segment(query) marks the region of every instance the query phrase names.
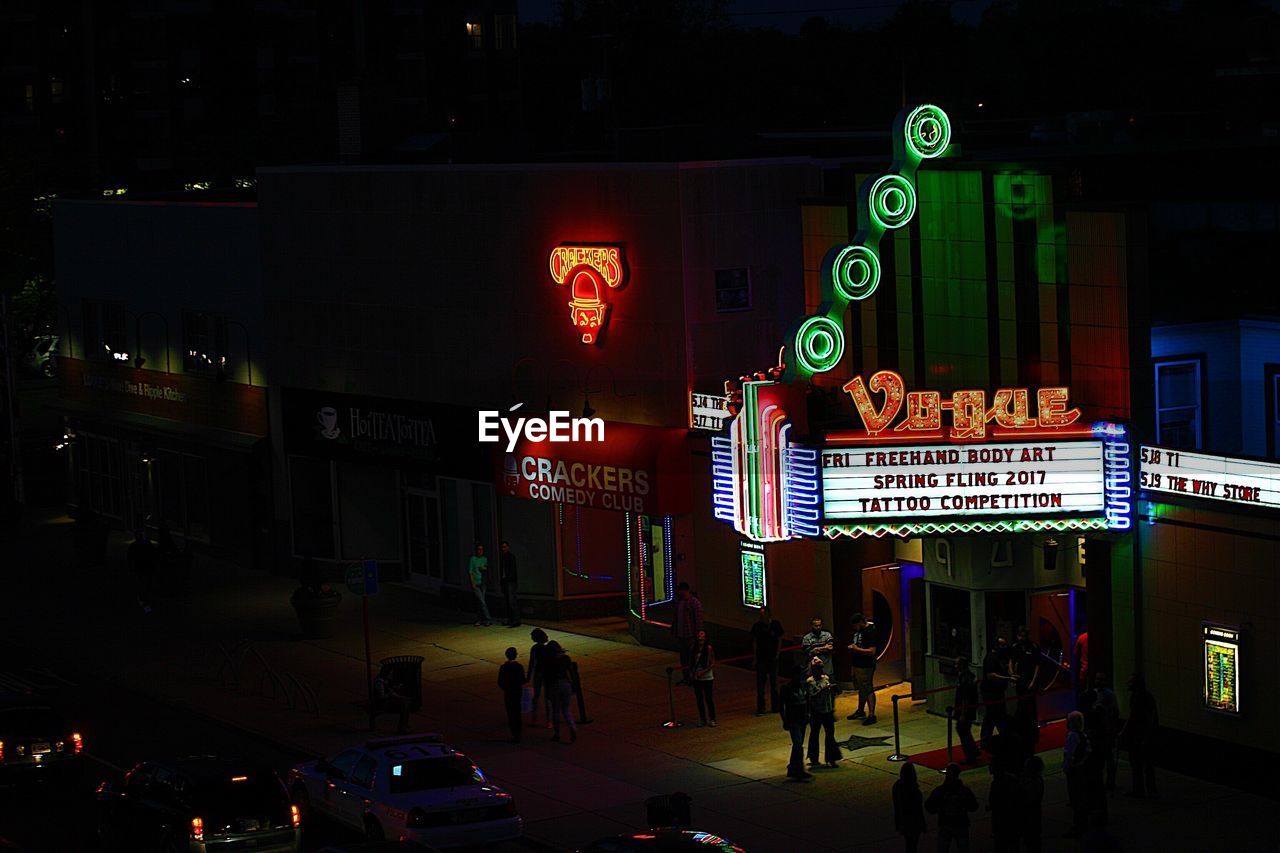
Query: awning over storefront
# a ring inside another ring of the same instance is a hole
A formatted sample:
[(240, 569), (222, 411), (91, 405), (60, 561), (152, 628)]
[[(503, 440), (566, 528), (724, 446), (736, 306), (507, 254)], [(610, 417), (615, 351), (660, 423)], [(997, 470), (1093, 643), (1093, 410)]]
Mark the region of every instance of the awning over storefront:
[(159, 438), (171, 438), (247, 452), (265, 436), (131, 412), (107, 409), (80, 401), (57, 400), (47, 404), (50, 409), (73, 418), (81, 425), (127, 430)]
[(496, 453), (501, 493), (517, 498), (652, 515), (679, 515), (691, 512), (688, 439), (687, 430), (605, 422), (603, 441), (536, 442), (522, 437), (511, 452)]

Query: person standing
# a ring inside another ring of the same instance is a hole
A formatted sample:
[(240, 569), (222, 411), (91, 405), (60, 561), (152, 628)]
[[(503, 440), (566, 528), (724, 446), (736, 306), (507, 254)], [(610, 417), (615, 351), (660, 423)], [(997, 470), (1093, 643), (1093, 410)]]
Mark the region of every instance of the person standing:
[(1038, 695), (1043, 667), (1042, 652), (1040, 646), (1032, 640), (1029, 630), (1024, 624), (1015, 629), (1015, 642), (1010, 650), (1011, 670), (1016, 676), (1015, 691), (1017, 698), (1014, 720), (1024, 744), (1033, 750), (1039, 738), (1038, 715)]
[(524, 667), (517, 661), (518, 652), (515, 647), (508, 647), (505, 652), (506, 662), (500, 666), (498, 674), (498, 686), (502, 690), (505, 709), (513, 743), (520, 743), (522, 732), (522, 723), (521, 700), (526, 678)]
[(956, 731), (964, 753), (964, 764), (975, 764), (979, 758), (979, 751), (973, 737), (972, 729), (976, 719), (977, 708), (980, 701), (976, 678), (973, 674), (968, 656), (962, 655), (955, 660), (957, 678), (954, 705), (954, 716)]
[(680, 582), (676, 589), (676, 598), (675, 615), (671, 628), (672, 633), (676, 636), (679, 645), (682, 676), (679, 686), (692, 686), (691, 669), (693, 648), (698, 632), (703, 630), (703, 615), (701, 602), (693, 595), (687, 582)]
[(787, 771), (787, 777), (799, 781), (811, 781), (812, 775), (805, 769), (804, 758), (804, 744), (805, 732), (809, 722), (809, 700), (804, 667), (796, 666), (791, 669), (789, 682), (781, 689), (779, 711), (784, 729), (789, 733), (791, 740), (791, 751)]
[(1099, 671), (1093, 675), (1094, 686), (1085, 696), (1081, 709), (1085, 716), (1085, 728), (1105, 776), (1104, 791), (1114, 791), (1117, 772), (1116, 741), (1119, 724), (1119, 710), (1114, 691), (1109, 687), (1106, 673)]
[(858, 692), (858, 706), (856, 711), (846, 718), (850, 720), (863, 719), (863, 726), (876, 724), (876, 697), (874, 683), (874, 677), (878, 652), (878, 633), (874, 623), (867, 620), (863, 613), (859, 612), (852, 617), (853, 636), (848, 648), (851, 654), (851, 667), (853, 679)]
[(518, 569), (517, 560), (507, 541), (503, 540), (500, 544), (499, 571), (500, 583), (504, 601), (507, 609), (507, 621), (503, 624), (507, 627), (517, 627), (521, 626), (518, 598)]
[(825, 743), (826, 768), (836, 768), (840, 757), (838, 745), (834, 735), (835, 713), (835, 686), (826, 673), (820, 657), (815, 657), (811, 664), (810, 675), (807, 680), (809, 699), (810, 732), (808, 744), (808, 758), (812, 767), (820, 766), (820, 737)]
[(540, 628), (534, 628), (529, 635), (534, 642), (529, 653), (529, 669), (526, 676), (532, 687), (531, 723), (536, 726), (540, 699), (545, 707), (545, 719), (544, 728), (551, 728), (552, 706), (551, 685), (547, 678), (550, 661), (547, 651), (548, 635)]
[(1044, 762), (1037, 756), (1033, 755), (1026, 760), (1021, 781), (1020, 828), (1021, 841), (1027, 853), (1040, 853), (1042, 846), (1042, 807), (1045, 788), (1043, 778)]
[(1088, 826), (1088, 818), (1091, 802), (1091, 793), (1088, 789), (1088, 774), (1087, 765), (1090, 760), (1090, 745), (1084, 729), (1084, 717), (1078, 710), (1068, 713), (1066, 725), (1067, 732), (1063, 750), (1063, 771), (1067, 781), (1068, 805), (1072, 812), (1072, 826), (1064, 833), (1063, 838), (1072, 838), (1080, 836)]
[(984, 704), (984, 715), (981, 729), (982, 749), (990, 752), (988, 741), (997, 725), (1004, 729), (1008, 716), (1004, 701), (1008, 685), (1015, 680), (1010, 671), (1007, 640), (1003, 637), (998, 637), (995, 644), (984, 658), (982, 666), (982, 677), (980, 683), (980, 694)]
[(752, 628), (753, 657), (756, 674), (756, 717), (766, 714), (764, 692), (766, 681), (768, 682), (770, 694), (770, 710), (776, 713), (779, 709), (779, 695), (777, 681), (781, 639), (785, 632), (780, 622), (772, 617), (770, 608), (763, 606), (759, 609), (758, 619)]
[(1079, 634), (1073, 648), (1073, 656), (1076, 673), (1076, 683), (1077, 697), (1089, 690), (1090, 678), (1088, 650), (1089, 641), (1087, 629)]
[(571, 703), (573, 692), (572, 661), (557, 641), (550, 641), (543, 652), (547, 665), (547, 673), (546, 677), (552, 701), (552, 724), (554, 732), (551, 741), (560, 741), (561, 720), (563, 719), (569, 730), (570, 743), (576, 742), (577, 736), (576, 724), (572, 714)]
[(149, 540), (144, 526), (139, 525), (135, 532), (135, 539), (130, 545), (127, 552), (127, 559), (129, 566), (138, 579), (138, 604), (145, 613), (152, 613), (152, 594), (158, 559), (155, 545)]
[(915, 765), (908, 760), (902, 766), (899, 779), (892, 786), (892, 798), (894, 813), (895, 829), (904, 837), (906, 853), (917, 853), (919, 836), (927, 832), (927, 823), (924, 813), (923, 796), (919, 786)]
[(822, 663), (824, 671), (828, 674), (833, 673), (832, 665), (833, 637), (831, 633), (823, 629), (823, 621), (821, 617), (815, 616), (811, 621), (811, 630), (801, 638), (801, 642), (805, 661), (812, 661), (813, 657), (818, 657)]
[(993, 764), (990, 769), (992, 778), (988, 796), (988, 810), (991, 814), (992, 838), (995, 853), (1018, 853), (1020, 845), (1021, 783), (1019, 776)]
[(699, 630), (695, 638), (691, 666), (693, 686), (699, 717), (699, 727), (707, 726), (716, 727), (717, 725), (713, 691), (715, 658), (713, 646), (708, 642), (705, 630)]
[(1132, 673), (1127, 681), (1130, 694), (1129, 716), (1119, 734), (1120, 741), (1128, 752), (1133, 776), (1132, 797), (1158, 796), (1155, 781), (1153, 759), (1153, 748), (1159, 723), (1158, 710), (1154, 697), (1146, 687), (1145, 678), (1139, 673)]
[(925, 802), (925, 811), (938, 816), (939, 843), (938, 848), (939, 853), (948, 853), (953, 840), (959, 853), (966, 853), (970, 850), (969, 835), (969, 814), (978, 811), (979, 804), (971, 789), (964, 785), (960, 777), (961, 768), (952, 762), (945, 767), (943, 783), (933, 790)]
[(469, 558), (468, 573), (471, 587), (477, 603), (477, 617), (476, 626), (488, 626), (492, 624), (492, 619), (486, 603), (485, 574), (488, 569), (488, 562), (483, 544), (477, 543), (473, 555)]

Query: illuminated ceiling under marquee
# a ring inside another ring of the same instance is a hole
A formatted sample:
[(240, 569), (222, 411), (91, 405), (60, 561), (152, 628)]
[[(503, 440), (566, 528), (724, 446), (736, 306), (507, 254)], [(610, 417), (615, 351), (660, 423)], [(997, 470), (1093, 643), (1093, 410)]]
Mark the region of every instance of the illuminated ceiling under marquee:
[(860, 188), (857, 217), (858, 230), (850, 245), (833, 248), (824, 259), (822, 267), (822, 301), (816, 313), (802, 320), (793, 334), (794, 373), (802, 378), (828, 372), (840, 363), (845, 351), (843, 328), (844, 313), (851, 303), (867, 299), (877, 291), (882, 275), (879, 245), (883, 233), (909, 225), (917, 210), (916, 172), (923, 161), (945, 156), (950, 146), (951, 126), (946, 113), (937, 106), (926, 104), (903, 110), (896, 118), (893, 131), (895, 160), (889, 172), (869, 178)]
[(578, 244), (564, 243), (552, 249), (549, 260), (549, 268), (552, 279), (556, 285), (568, 287), (571, 298), (569, 304), (571, 321), (583, 344), (599, 344), (607, 325), (611, 306), (606, 298), (609, 291), (624, 288), (628, 282), (628, 273), (623, 246), (619, 244)]

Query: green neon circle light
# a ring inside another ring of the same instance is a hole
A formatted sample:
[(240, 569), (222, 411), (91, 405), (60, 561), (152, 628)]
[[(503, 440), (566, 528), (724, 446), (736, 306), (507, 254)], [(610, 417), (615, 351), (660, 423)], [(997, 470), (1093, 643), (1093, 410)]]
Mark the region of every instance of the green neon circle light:
[(905, 143), (910, 152), (921, 159), (931, 159), (941, 156), (946, 150), (950, 142), (951, 128), (949, 120), (944, 111), (934, 105), (922, 105), (911, 111), (905, 122), (904, 131)]
[(887, 229), (897, 229), (907, 224), (914, 215), (916, 207), (916, 196), (914, 188), (910, 181), (901, 175), (890, 174), (879, 177), (872, 185), (869, 194), (869, 210), (876, 223)]
[(860, 245), (851, 245), (843, 248), (835, 257), (832, 267), (832, 283), (837, 294), (849, 301), (856, 301), (865, 299), (872, 295), (878, 287), (881, 276), (881, 264), (877, 253), (868, 247)]
[(825, 373), (834, 368), (843, 356), (845, 343), (842, 329), (836, 321), (825, 315), (809, 317), (800, 327), (796, 335), (796, 356), (800, 366), (810, 373)]

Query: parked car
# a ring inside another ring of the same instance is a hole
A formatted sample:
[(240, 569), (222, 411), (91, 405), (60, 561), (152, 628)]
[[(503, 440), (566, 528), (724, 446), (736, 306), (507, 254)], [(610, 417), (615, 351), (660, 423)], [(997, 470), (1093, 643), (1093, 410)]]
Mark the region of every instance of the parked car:
[(317, 853), (435, 853), (438, 849), (418, 842), (403, 840), (395, 841), (363, 842), (323, 847)]
[(578, 853), (647, 853), (744, 853), (744, 849), (719, 836), (702, 831), (679, 829), (655, 829), (641, 833), (602, 838), (582, 849)]
[(37, 338), (31, 350), (26, 353), (23, 360), (26, 367), (31, 371), (49, 377), (56, 376), (56, 369), (60, 336), (56, 335), (47, 335)]
[(142, 762), (129, 771), (120, 787), (103, 782), (97, 794), (99, 838), (108, 850), (132, 850), (185, 851), (189, 853), (214, 853), (221, 850), (251, 850), (255, 853), (297, 853), (301, 838), (300, 816), (275, 770), (254, 763), (202, 755), (169, 762)]
[(423, 734), (376, 739), (323, 760), (300, 765), (291, 771), (290, 791), (305, 820), (315, 813), (363, 833), (368, 840), (403, 839), (442, 848), (493, 844), (521, 837), (523, 825), (511, 796), (487, 780), (482, 771), (467, 757), (441, 742), (437, 735)]
[(50, 781), (69, 783), (78, 778), (83, 768), (84, 737), (66, 722), (59, 713), (47, 705), (20, 702), (0, 707), (0, 784), (17, 784), (29, 782)]

